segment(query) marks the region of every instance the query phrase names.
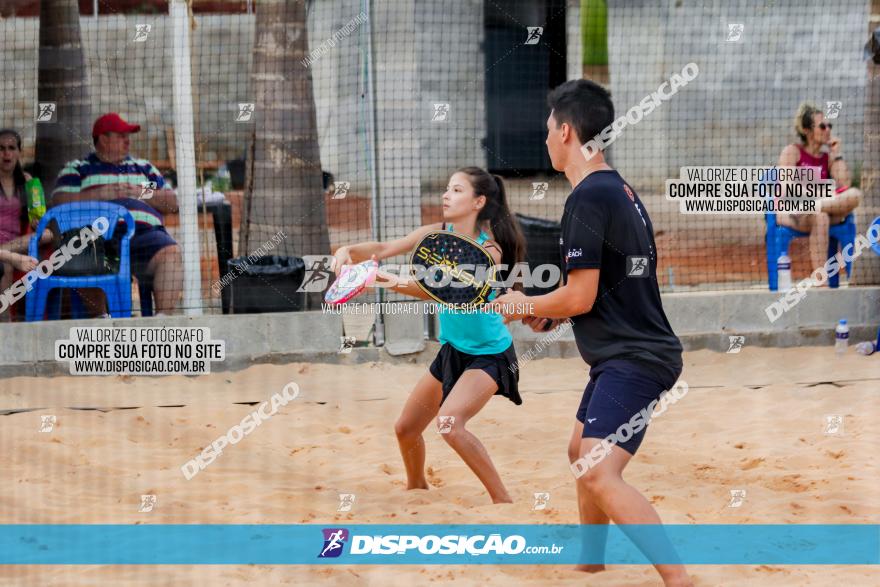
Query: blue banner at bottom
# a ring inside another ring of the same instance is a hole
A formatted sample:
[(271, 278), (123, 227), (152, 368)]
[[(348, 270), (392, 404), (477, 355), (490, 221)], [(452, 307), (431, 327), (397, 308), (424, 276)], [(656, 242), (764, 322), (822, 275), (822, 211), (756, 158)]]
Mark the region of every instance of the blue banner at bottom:
[(662, 563), (750, 565), (880, 564), (880, 525), (642, 525), (616, 526), (542, 525), (343, 525), (335, 523), (324, 525), (0, 525), (0, 564), (422, 564), (651, 564)]

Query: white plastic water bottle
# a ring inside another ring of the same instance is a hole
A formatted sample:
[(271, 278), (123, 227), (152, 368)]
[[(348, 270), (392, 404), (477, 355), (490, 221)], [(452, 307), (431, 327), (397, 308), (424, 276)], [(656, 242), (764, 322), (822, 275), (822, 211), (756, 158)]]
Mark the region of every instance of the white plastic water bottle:
[(837, 354), (843, 354), (847, 351), (849, 332), (849, 328), (846, 319), (841, 319), (836, 328), (835, 350)]
[(863, 355), (868, 356), (874, 353), (876, 349), (873, 341), (866, 341), (857, 344), (855, 348), (857, 353)]
[(784, 252), (777, 260), (778, 286), (778, 290), (784, 292), (790, 290), (792, 285), (791, 274), (791, 259)]

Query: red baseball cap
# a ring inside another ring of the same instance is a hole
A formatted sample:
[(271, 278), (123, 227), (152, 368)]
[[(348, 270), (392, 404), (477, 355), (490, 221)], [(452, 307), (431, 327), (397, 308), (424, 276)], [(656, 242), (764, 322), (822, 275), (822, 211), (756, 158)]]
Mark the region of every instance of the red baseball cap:
[(92, 134), (95, 137), (111, 132), (124, 133), (135, 133), (140, 131), (140, 125), (131, 124), (127, 122), (117, 113), (111, 112), (101, 116), (95, 121)]

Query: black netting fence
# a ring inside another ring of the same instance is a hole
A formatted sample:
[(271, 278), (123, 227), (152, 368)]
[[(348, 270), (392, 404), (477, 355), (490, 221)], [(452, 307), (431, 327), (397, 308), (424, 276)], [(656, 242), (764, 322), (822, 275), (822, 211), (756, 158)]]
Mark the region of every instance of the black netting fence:
[[(131, 239), (132, 313), (235, 312), (235, 300), (258, 312), (263, 298), (275, 311), (281, 290), (291, 309), (314, 308), (332, 278), (323, 255), (356, 242), (393, 239), (443, 217), (441, 197), (453, 171), (473, 164), (504, 176), (512, 209), (523, 217), (532, 257), (554, 262), (553, 227), (572, 186), (552, 168), (545, 144), (548, 91), (567, 80), (586, 77), (610, 88), (618, 115), (630, 117), (606, 155), (638, 193), (652, 218), (659, 255), (658, 278), (663, 291), (766, 289), (781, 251), (767, 245), (766, 234), (785, 226), (801, 230), (788, 247), (794, 280), (808, 276), (827, 255), (822, 239), (806, 237), (817, 220), (757, 214), (685, 213), (664, 189), (683, 167), (769, 167), (784, 162), (784, 148), (801, 143), (792, 124), (803, 101), (819, 106), (801, 153), (827, 161), (837, 195), (830, 223), (850, 223), (864, 236), (880, 211), (876, 182), (880, 168), (880, 77), (868, 41), (878, 2), (841, 0), (829, 18), (827, 5), (791, 1), (706, 3), (684, 0), (655, 3), (594, 0), (350, 0), (230, 2), (19, 0), (3, 4), (0, 30), (0, 76), (5, 90), (0, 124), (17, 132), (0, 135), (5, 290), (29, 268), (27, 244), (41, 210), (29, 200), (31, 175), (41, 181), (48, 209), (96, 201), (117, 202), (130, 212), (137, 227)], [(56, 301), (64, 314), (102, 315), (108, 306), (79, 283)], [(880, 284), (880, 258), (868, 248), (856, 256), (846, 286)], [(269, 260), (304, 258), (304, 271), (286, 272), (298, 287), (280, 287)], [(63, 244), (57, 230), (37, 246), (38, 262)], [(668, 83), (690, 64), (698, 66), (698, 74), (672, 92)], [(95, 120), (110, 112), (121, 115), (103, 119), (100, 139), (93, 139)], [(8, 314), (24, 319), (24, 299)], [(107, 256), (118, 255), (119, 243), (107, 242)], [(818, 127), (832, 125), (826, 139)]]

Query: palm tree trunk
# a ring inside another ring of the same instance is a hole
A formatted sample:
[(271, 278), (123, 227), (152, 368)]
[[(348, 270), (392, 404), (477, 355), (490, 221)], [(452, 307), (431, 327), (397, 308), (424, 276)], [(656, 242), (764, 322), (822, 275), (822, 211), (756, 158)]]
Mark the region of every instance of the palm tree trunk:
[[(263, 0), (256, 7), (256, 33), (253, 67), (256, 136), (254, 149), (252, 190), (248, 195), (247, 214), (242, 231), (240, 254), (249, 254), (271, 239), (281, 229), (287, 236), (272, 253), (289, 256), (329, 254), (329, 236), (326, 218), (311, 71), (300, 62), (308, 53), (305, 1), (301, 0)], [(321, 299), (319, 293), (310, 305)]]
[(54, 122), (37, 122), (35, 158), (46, 192), (50, 193), (60, 170), (67, 161), (80, 157), (91, 148), (90, 126), (91, 122), (91, 113), (81, 39), (78, 4), (77, 0), (41, 0), (40, 15), (38, 82), (38, 103), (56, 103)]

